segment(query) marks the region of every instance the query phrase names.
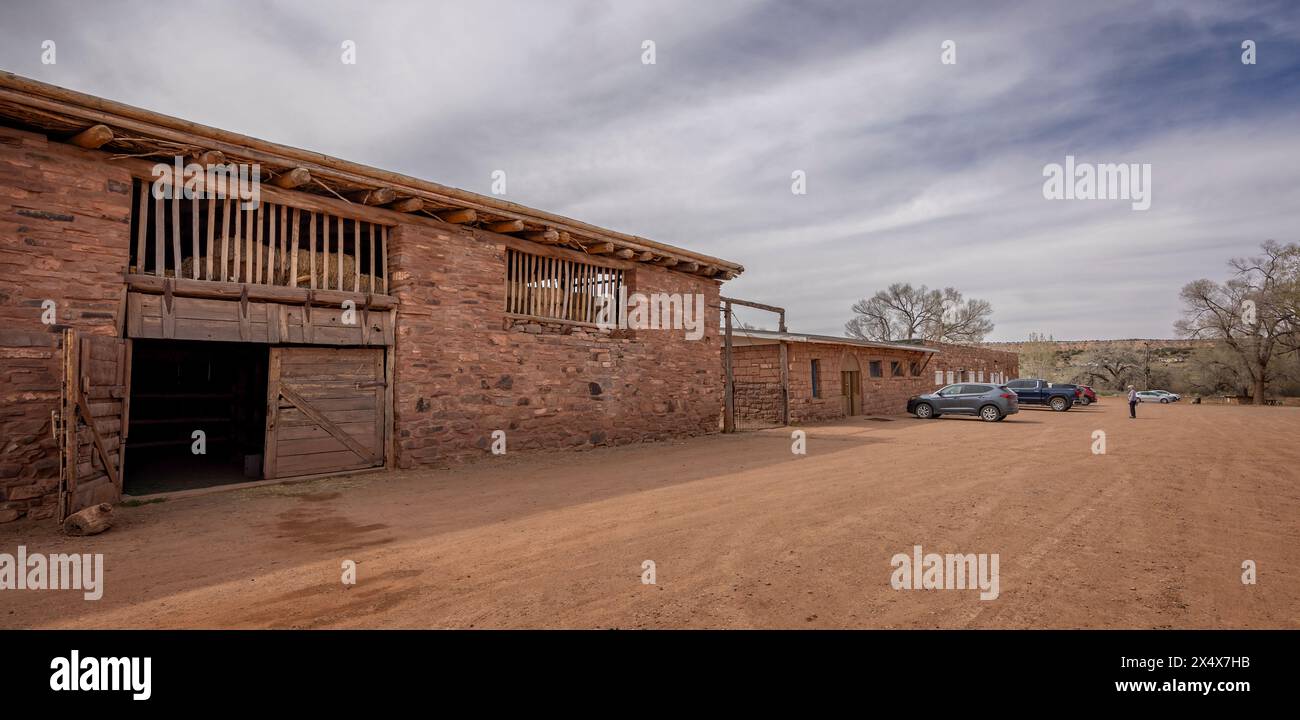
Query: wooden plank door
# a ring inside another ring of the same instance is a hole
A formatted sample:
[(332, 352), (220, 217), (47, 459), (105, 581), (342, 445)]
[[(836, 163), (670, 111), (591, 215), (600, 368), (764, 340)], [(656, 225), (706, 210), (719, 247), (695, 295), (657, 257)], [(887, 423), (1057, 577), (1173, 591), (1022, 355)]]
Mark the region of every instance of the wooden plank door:
[(60, 434), (61, 466), (59, 519), (94, 504), (119, 502), (122, 492), (125, 444), (130, 391), (130, 340), (96, 335), (85, 335), (69, 328), (64, 335), (64, 359), (62, 425)]
[(270, 350), (267, 417), (263, 475), (268, 479), (356, 470), (384, 465), (387, 434), (388, 401), (384, 348), (275, 347)]
[(842, 409), (845, 416), (854, 416), (860, 414), (861, 407), (859, 386), (860, 382), (860, 376), (858, 371), (841, 371), (841, 389)]

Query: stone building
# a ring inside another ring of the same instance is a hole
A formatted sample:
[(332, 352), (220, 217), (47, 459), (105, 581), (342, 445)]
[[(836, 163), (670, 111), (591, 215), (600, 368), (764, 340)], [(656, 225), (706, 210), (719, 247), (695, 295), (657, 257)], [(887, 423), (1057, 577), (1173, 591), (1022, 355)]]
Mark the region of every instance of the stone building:
[[(63, 515), (89, 504), (134, 496), (322, 474), (425, 465), (508, 451), (621, 444), (718, 431), (722, 394), (717, 303), (721, 283), (744, 271), (738, 264), (508, 202), (166, 116), (0, 72), (0, 521)], [(618, 310), (631, 292), (697, 299), (703, 332), (697, 340), (677, 329), (622, 329), (601, 319), (601, 308)], [(256, 169), (255, 199), (230, 177)]]
[(905, 412), (907, 398), (956, 382), (1005, 382), (1018, 374), (1017, 354), (971, 346), (937, 343), (914, 344), (872, 342), (848, 338), (746, 329), (733, 331), (733, 382), (737, 422), (752, 424), (775, 424), (782, 420), (780, 345), (785, 343), (788, 360), (789, 410), (791, 423), (807, 423), (863, 415), (885, 415)]

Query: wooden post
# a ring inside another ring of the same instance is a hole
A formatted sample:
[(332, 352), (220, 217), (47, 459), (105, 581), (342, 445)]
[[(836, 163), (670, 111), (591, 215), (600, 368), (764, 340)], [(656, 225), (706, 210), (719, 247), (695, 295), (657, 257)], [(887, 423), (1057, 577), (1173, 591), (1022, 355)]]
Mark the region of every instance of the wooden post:
[(155, 275), (159, 277), (165, 277), (165, 237), (164, 200), (155, 197), (153, 218), (154, 222), (154, 247)]
[(388, 226), (382, 226), (381, 231), (381, 269), (383, 273), (382, 290), (382, 294), (387, 294), (389, 286), (388, 280), (389, 276), (389, 269), (387, 261), (388, 245), (389, 235), (390, 237)]
[(361, 222), (353, 219), (354, 227), (354, 284), (352, 288), (354, 292), (360, 292), (361, 264)]
[(233, 253), (233, 264), (227, 280), (233, 282), (238, 281), (241, 275), (243, 220), (244, 213), (239, 206), (239, 200), (230, 200), (233, 206), (234, 230), (232, 237)]
[(269, 360), (265, 434), (264, 438), (263, 479), (272, 479), (276, 477), (278, 460), (277, 453), (276, 431), (279, 421), (280, 389), (280, 380), (282, 360), (282, 352), (280, 348), (271, 348)]
[[(780, 365), (782, 416), (782, 424), (788, 426), (790, 421), (789, 412), (789, 377), (788, 344), (783, 338), (779, 343), (780, 353)], [(784, 309), (779, 314), (779, 331), (783, 334), (787, 332)]]
[(322, 232), (323, 236), (321, 270), (321, 289), (329, 289), (328, 272), (330, 265), (330, 257), (329, 253), (330, 243), (330, 224), (331, 216), (327, 214), (322, 214)]
[[(191, 278), (197, 280), (200, 276), (200, 200), (197, 195), (191, 199), (191, 239), (192, 261)], [(179, 273), (177, 277), (182, 277)]]
[(735, 433), (735, 419), (733, 389), (734, 380), (733, 375), (732, 340), (732, 309), (730, 300), (723, 300), (723, 307), (725, 328), (724, 341), (724, 359), (725, 375), (724, 398), (724, 433)]
[(309, 219), (309, 261), (310, 289), (317, 289), (316, 271), (317, 221), (318, 213), (312, 212)]
[(173, 197), (170, 201), (172, 224), (173, 272), (173, 277), (178, 279), (182, 277), (181, 263), (180, 216), (180, 203), (182, 198), (177, 188), (172, 186)]
[(282, 275), (286, 276), (285, 286), (289, 284), (287, 279), (288, 269), (290, 265), (287, 253), (293, 251), (289, 246), (289, 227), (288, 227), (291, 210), (289, 206), (281, 206), (279, 211), (281, 227), (280, 235), (279, 239), (280, 271), (273, 276), (272, 283), (278, 284), (277, 278)]
[(136, 180), (135, 185), (139, 187), (139, 193), (137, 217), (138, 223), (136, 241), (136, 272), (143, 275), (146, 259), (146, 234), (148, 222), (148, 208), (147, 199), (149, 185)]
[(290, 262), (288, 285), (291, 287), (297, 287), (300, 220), (299, 211), (296, 207), (291, 209), (291, 239), (289, 244)]
[[(246, 209), (244, 242), (245, 248), (245, 267), (242, 282), (248, 283), (255, 282), (254, 267), (254, 243), (260, 241), (260, 217), (261, 202), (256, 209)], [(255, 232), (258, 239), (255, 241)]]
[[(394, 427), (394, 400), (395, 394), (394, 377), (396, 349), (395, 344), (397, 338), (393, 337), (394, 343), (384, 348), (385, 363), (384, 414), (384, 442), (385, 466), (390, 469), (396, 469), (396, 445)], [(391, 333), (396, 325), (397, 309), (389, 309), (388, 329)]]
[[(253, 283), (262, 283), (264, 279), (263, 271), (264, 241), (264, 224), (263, 209), (267, 204), (259, 203), (255, 211), (256, 233), (252, 247), (256, 254), (255, 259), (251, 265)], [(269, 222), (272, 234), (274, 230), (273, 217)]]
[(215, 195), (208, 197), (208, 211), (206, 231), (207, 244), (205, 270), (205, 279), (209, 280), (213, 280), (213, 264), (215, 252), (214, 244), (216, 220), (216, 198)]
[[(227, 276), (227, 270), (229, 263), (228, 251), (229, 247), (228, 240), (230, 229), (230, 200), (222, 198), (221, 202), (222, 210), (222, 219), (220, 239), (220, 245), (221, 251), (219, 264), (215, 264), (216, 270), (216, 275), (210, 275), (209, 279), (225, 282), (229, 280)], [(215, 212), (212, 217), (212, 221), (215, 226), (216, 217)], [(210, 248), (210, 253), (215, 253), (215, 248)]]
[(259, 274), (259, 282), (264, 281), (268, 284), (274, 285), (276, 254), (276, 243), (277, 219), (280, 206), (267, 204), (268, 225), (266, 241), (267, 247), (266, 274)]
[(337, 249), (336, 258), (337, 284), (335, 289), (343, 291), (344, 263), (344, 218), (339, 217), (337, 224)]

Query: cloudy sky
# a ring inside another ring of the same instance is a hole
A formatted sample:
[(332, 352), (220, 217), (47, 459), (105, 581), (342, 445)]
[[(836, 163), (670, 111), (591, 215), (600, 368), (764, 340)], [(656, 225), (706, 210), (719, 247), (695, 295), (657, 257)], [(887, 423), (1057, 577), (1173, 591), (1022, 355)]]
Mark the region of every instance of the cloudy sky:
[[(748, 270), (726, 293), (788, 307), (793, 330), (840, 335), (852, 302), (894, 282), (955, 287), (994, 306), (995, 340), (1017, 340), (1035, 331), (1064, 339), (1172, 336), (1179, 287), (1198, 277), (1224, 278), (1227, 258), (1251, 252), (1262, 240), (1296, 241), (1300, 222), (1300, 2), (1005, 2), (590, 1), (504, 2), (7, 2), (0, 25), (0, 69), (230, 130), (489, 194), (493, 170), (505, 170), (509, 200), (743, 263)], [(1044, 200), (1043, 168), (1070, 155), (1090, 163), (1150, 163), (1152, 207), (1135, 212), (1127, 201)], [(42, 41), (56, 41), (56, 64), (41, 64)], [(1242, 64), (1243, 40), (1256, 43), (1257, 64)], [(341, 62), (343, 41), (356, 42), (356, 65)], [(795, 170), (806, 172), (807, 193), (790, 192)], [(956, 43), (956, 64), (941, 63), (942, 43)], [(655, 64), (643, 64), (645, 40), (655, 42)]]

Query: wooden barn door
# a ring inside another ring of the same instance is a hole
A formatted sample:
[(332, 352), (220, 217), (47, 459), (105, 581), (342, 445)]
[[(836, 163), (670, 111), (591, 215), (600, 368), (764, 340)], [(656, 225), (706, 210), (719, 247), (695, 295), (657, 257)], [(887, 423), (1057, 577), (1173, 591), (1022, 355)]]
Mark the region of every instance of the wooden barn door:
[(270, 350), (266, 436), (263, 475), (268, 479), (356, 470), (384, 465), (389, 396), (386, 383), (384, 348), (275, 347)]
[(61, 452), (60, 519), (94, 504), (119, 501), (122, 492), (125, 440), (129, 408), (130, 340), (96, 335), (82, 335), (71, 329), (65, 331), (62, 423), (59, 435)]

